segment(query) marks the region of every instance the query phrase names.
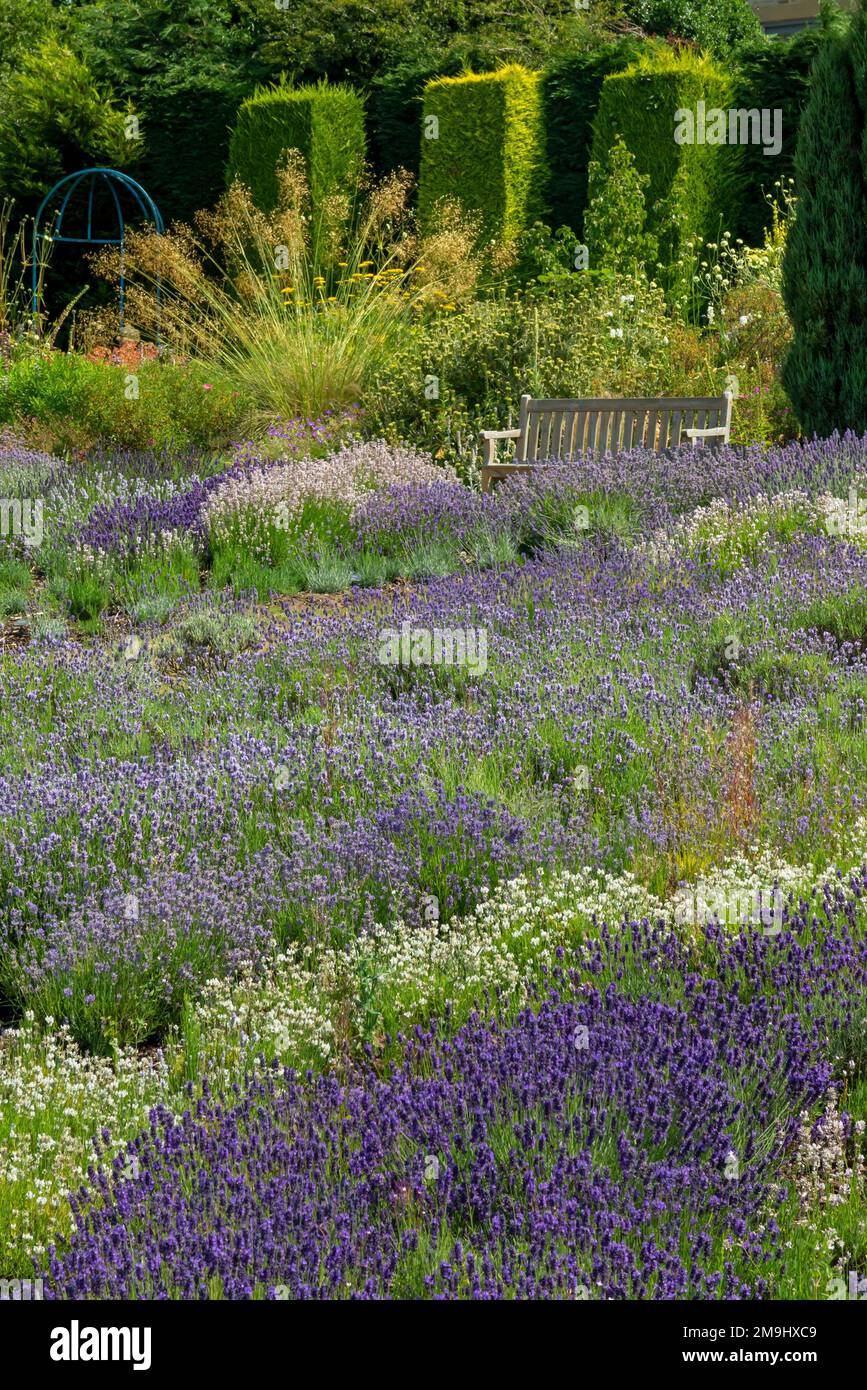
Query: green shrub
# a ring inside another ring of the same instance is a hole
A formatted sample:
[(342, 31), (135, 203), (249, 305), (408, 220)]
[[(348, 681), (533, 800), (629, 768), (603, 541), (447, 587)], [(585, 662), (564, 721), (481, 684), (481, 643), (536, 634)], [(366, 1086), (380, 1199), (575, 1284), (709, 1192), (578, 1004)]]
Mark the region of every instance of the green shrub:
[(164, 621), (183, 598), (200, 588), (200, 559), (196, 546), (192, 541), (184, 539), (135, 557), (118, 576), (113, 589), (113, 606), (123, 609), (134, 622)]
[(783, 368), (783, 382), (804, 430), (824, 435), (848, 427), (861, 431), (867, 428), (867, 284), (867, 192), (862, 165), (863, 114), (857, 99), (851, 46), (846, 37), (834, 32), (823, 44), (814, 63), (810, 95), (801, 123), (795, 165), (797, 208), (783, 263), (783, 293), (794, 328), (794, 339)]
[(680, 0), (624, 0), (623, 8), (627, 16), (639, 24), (648, 33), (690, 40), (720, 56), (727, 56), (733, 47), (762, 36), (761, 25), (746, 0)]
[(32, 577), (28, 565), (13, 555), (4, 553), (5, 547), (0, 552), (0, 589), (9, 589), (17, 591), (25, 591), (29, 589)]
[(804, 31), (785, 41), (758, 41), (738, 55), (733, 102), (739, 108), (782, 111), (782, 129), (783, 145), (780, 156), (770, 159), (765, 156), (761, 145), (747, 145), (743, 152), (744, 191), (739, 228), (731, 227), (733, 234), (740, 235), (749, 245), (760, 245), (771, 215), (767, 198), (777, 180), (793, 177), (797, 139), (802, 113), (808, 97), (810, 68), (822, 40), (821, 30), (813, 28)]
[(238, 551), (232, 547), (221, 551), (213, 556), (208, 581), (209, 588), (213, 590), (230, 587), (236, 598), (255, 593), (260, 599), (264, 599), (272, 592), (297, 592), (302, 587), (299, 580), (287, 586), (281, 582), (287, 562), (276, 569), (252, 556)]
[(87, 625), (95, 625), (100, 617), (109, 607), (111, 600), (111, 590), (110, 577), (84, 563), (75, 566), (65, 580), (59, 577), (55, 582), (54, 589), (59, 597), (65, 597), (72, 615)]
[(646, 230), (647, 214), (644, 199), (650, 176), (638, 173), (633, 156), (619, 134), (604, 166), (595, 161), (591, 162), (589, 180), (590, 201), (585, 220), (585, 234), (588, 242), (593, 248), (593, 266), (636, 274), (655, 260), (657, 248), (654, 239)]
[(349, 588), (355, 573), (351, 561), (327, 546), (313, 551), (299, 551), (293, 557), (292, 565), (300, 581), (300, 587), (305, 591), (313, 593), (339, 593)]
[(14, 363), (0, 397), (0, 423), (19, 423), (36, 426), (40, 444), (56, 451), (87, 448), (105, 441), (137, 449), (164, 445), (214, 447), (233, 436), (243, 416), (243, 401), (220, 380), (197, 363), (143, 362), (133, 372), (72, 353), (53, 352), (46, 355), (29, 355)]
[(0, 620), (10, 616), (26, 613), (29, 597), (27, 588), (0, 587)]
[(5, 545), (0, 542), (0, 626), (7, 617), (26, 613), (32, 590), (32, 575), (28, 565), (13, 556), (5, 554)]
[(206, 607), (202, 607), (182, 620), (173, 631), (187, 647), (208, 648), (219, 655), (228, 656), (234, 655), (255, 645), (258, 639), (258, 629), (254, 618), (248, 614)]
[[(691, 276), (691, 257), (706, 242), (718, 240), (721, 230), (731, 227), (738, 215), (742, 147), (723, 144), (677, 143), (677, 111), (696, 111), (699, 100), (710, 108), (730, 109), (732, 94), (732, 79), (703, 56), (664, 50), (642, 58), (624, 71), (606, 77), (594, 125), (593, 158), (605, 170), (618, 136), (622, 136), (640, 174), (649, 177), (645, 192), (648, 233), (658, 239), (660, 260), (669, 270), (665, 287), (674, 295)], [(590, 247), (590, 261), (594, 264), (594, 247)]]
[(92, 164), (128, 165), (134, 149), (125, 132), (125, 114), (115, 106), (109, 94), (99, 87), (85, 62), (53, 36), (47, 36), (35, 50), (25, 53), (0, 89), (0, 186), (4, 194), (32, 200), (43, 196), (61, 175)]
[(322, 83), (296, 88), (282, 82), (273, 87), (260, 89), (241, 106), (230, 141), (228, 176), (230, 182), (237, 178), (251, 190), (255, 204), (268, 213), (279, 204), (278, 167), (285, 152), (293, 148), (303, 155), (312, 205), (317, 215), (323, 215), (326, 200), (355, 194), (365, 158), (364, 106), (361, 96), (347, 85)]
[(537, 221), (517, 238), (514, 244), (515, 259), (510, 271), (509, 279), (521, 287), (535, 286), (550, 288), (570, 288), (578, 271), (576, 262), (579, 249), (575, 232), (569, 226), (562, 226), (554, 232), (544, 223)]
[(446, 200), (457, 200), (469, 215), (478, 217), (482, 234), (491, 239), (512, 240), (541, 214), (545, 177), (544, 144), (540, 75), (513, 64), (493, 73), (441, 78), (427, 84), (424, 95), (424, 125), (419, 193), (419, 213), (423, 227), (432, 225), (436, 207)]
[(548, 179), (545, 197), (552, 226), (565, 225), (577, 230), (581, 228), (588, 197), (588, 179), (593, 122), (598, 107), (604, 80), (610, 73), (623, 70), (638, 57), (640, 46), (636, 39), (626, 38), (593, 51), (567, 55), (554, 61), (543, 74), (542, 85)]
[(17, 419), (32, 419), (42, 423), (83, 418), (88, 409), (88, 403), (101, 373), (97, 365), (73, 354), (53, 353), (47, 356), (34, 354), (19, 359), (12, 367), (0, 396), (0, 423), (11, 423)]

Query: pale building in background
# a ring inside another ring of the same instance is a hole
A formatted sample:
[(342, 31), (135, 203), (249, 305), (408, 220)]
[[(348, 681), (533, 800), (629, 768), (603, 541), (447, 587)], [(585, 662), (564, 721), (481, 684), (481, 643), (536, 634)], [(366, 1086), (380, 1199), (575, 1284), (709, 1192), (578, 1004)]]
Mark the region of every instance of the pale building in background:
[[(819, 0), (750, 0), (751, 5), (767, 33), (787, 36), (818, 21), (819, 9)], [(852, 10), (856, 9), (856, 0), (837, 0), (843, 10)]]

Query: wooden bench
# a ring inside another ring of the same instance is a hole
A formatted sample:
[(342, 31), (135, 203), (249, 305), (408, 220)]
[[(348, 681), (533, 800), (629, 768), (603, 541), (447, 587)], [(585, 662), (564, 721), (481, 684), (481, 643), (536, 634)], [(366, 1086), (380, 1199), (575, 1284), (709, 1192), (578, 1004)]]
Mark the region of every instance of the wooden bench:
[[(612, 453), (642, 446), (660, 452), (689, 440), (693, 447), (709, 442), (717, 446), (729, 443), (733, 397), (729, 391), (718, 397), (696, 398), (619, 399), (611, 398), (560, 400), (522, 396), (519, 427), (513, 430), (487, 430), (480, 435), (483, 453), (481, 473), (482, 492), (488, 492), (492, 480), (524, 472), (547, 460), (571, 460), (586, 452)], [(507, 462), (497, 462), (497, 445), (504, 440), (517, 440), (514, 459)]]

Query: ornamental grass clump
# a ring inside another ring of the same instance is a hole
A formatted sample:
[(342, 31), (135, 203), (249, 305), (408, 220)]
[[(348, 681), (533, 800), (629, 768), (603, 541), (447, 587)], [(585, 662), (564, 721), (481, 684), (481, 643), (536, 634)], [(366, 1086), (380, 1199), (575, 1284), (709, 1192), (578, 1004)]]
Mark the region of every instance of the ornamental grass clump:
[[(178, 228), (161, 237), (152, 232), (129, 233), (124, 252), (128, 314), (145, 331), (161, 338), (177, 354), (197, 359), (234, 386), (256, 426), (266, 426), (276, 417), (315, 416), (327, 410), (344, 411), (361, 400), (375, 370), (396, 349), (409, 322), (414, 303), (424, 303), (436, 288), (421, 270), (423, 247), (412, 226), (408, 208), (408, 180), (401, 172), (371, 188), (326, 254), (312, 229), (304, 161), (292, 150), (278, 170), (279, 197), (275, 210), (266, 214), (255, 206), (246, 187), (235, 181), (212, 212), (198, 214), (196, 228)], [(99, 273), (113, 283), (118, 281), (122, 263), (115, 250), (105, 250), (94, 259)]]

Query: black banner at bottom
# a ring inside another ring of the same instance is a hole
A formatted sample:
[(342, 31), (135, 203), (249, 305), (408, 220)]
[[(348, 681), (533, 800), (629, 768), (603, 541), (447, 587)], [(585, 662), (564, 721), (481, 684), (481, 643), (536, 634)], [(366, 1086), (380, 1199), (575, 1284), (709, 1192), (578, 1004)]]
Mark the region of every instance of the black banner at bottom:
[[(14, 1348), (16, 1379), (31, 1369), (52, 1383), (100, 1378), (105, 1370), (115, 1377), (215, 1372), (222, 1381), (279, 1365), (288, 1375), (299, 1372), (298, 1353), (323, 1359), (322, 1370), (333, 1376), (344, 1353), (349, 1373), (361, 1371), (360, 1357), (376, 1336), (381, 1371), (399, 1355), (406, 1361), (406, 1342), (382, 1343), (384, 1315), (390, 1335), (412, 1332), (448, 1353), (443, 1333), (461, 1333), (460, 1370), (464, 1378), (475, 1361), (488, 1375), (499, 1353), (544, 1355), (545, 1345), (527, 1340), (541, 1329), (536, 1304), (509, 1304), (509, 1322), (500, 1325), (497, 1306), (476, 1309), (470, 1321), (465, 1303), (450, 1314), (442, 1304), (407, 1303), (361, 1307), (338, 1303), (224, 1302), (63, 1303), (12, 1298), (0, 1302), (0, 1335), (4, 1349)], [(714, 1367), (724, 1370), (759, 1368), (773, 1380), (790, 1372), (807, 1370), (823, 1378), (856, 1364), (865, 1340), (865, 1315), (848, 1296), (836, 1301), (813, 1303), (620, 1303), (575, 1300), (577, 1307), (558, 1303), (542, 1311), (546, 1334), (562, 1334), (571, 1340), (559, 1344), (560, 1356), (602, 1365), (615, 1374), (629, 1370), (666, 1374), (676, 1368), (698, 1382)], [(418, 1367), (403, 1366), (404, 1375), (444, 1370), (442, 1359), (428, 1352)], [(364, 1374), (376, 1373), (369, 1362)]]

